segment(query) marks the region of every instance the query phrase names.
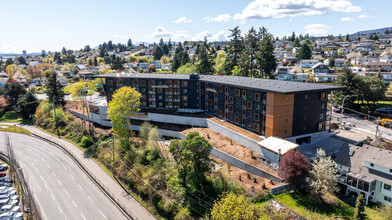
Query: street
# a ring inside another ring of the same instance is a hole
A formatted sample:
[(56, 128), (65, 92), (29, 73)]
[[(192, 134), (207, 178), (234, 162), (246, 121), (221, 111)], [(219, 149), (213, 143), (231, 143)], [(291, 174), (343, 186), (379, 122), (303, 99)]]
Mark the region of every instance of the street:
[[(13, 133), (6, 133), (10, 136), (10, 141), (13, 147), (18, 161), (26, 176), (27, 181), (36, 197), (39, 206), (43, 214), (43, 219), (80, 219), (84, 220), (91, 219), (127, 219), (123, 214), (110, 200), (87, 176), (75, 163), (70, 157), (57, 148), (45, 142), (30, 136)], [(0, 150), (5, 152), (4, 132), (0, 132)]]

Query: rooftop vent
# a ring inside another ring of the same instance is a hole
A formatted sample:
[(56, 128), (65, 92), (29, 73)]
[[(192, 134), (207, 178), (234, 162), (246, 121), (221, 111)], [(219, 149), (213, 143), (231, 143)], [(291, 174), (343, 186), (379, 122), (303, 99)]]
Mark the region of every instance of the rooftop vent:
[(353, 155), (355, 151), (351, 149), (349, 151), (349, 156), (353, 156)]

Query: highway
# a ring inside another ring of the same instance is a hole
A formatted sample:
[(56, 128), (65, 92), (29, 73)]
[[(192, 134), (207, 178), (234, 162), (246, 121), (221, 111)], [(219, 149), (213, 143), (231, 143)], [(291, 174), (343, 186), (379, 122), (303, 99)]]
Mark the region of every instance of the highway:
[[(6, 133), (10, 136), (10, 141), (13, 147), (18, 161), (26, 176), (28, 182), (38, 201), (38, 205), (43, 213), (43, 219), (79, 219), (83, 220), (108, 219), (114, 219), (118, 220), (127, 219), (123, 214), (111, 201), (88, 177), (77, 165), (70, 157), (57, 148), (43, 141), (30, 136), (13, 133)], [(0, 131), (0, 150), (5, 152), (5, 133)]]

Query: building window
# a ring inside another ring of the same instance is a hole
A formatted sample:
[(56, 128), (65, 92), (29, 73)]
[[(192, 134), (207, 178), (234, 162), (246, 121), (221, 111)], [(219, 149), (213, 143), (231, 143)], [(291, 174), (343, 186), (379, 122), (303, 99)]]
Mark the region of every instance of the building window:
[(259, 128), (260, 130), (259, 124), (255, 123), (254, 124), (254, 131), (259, 132), (260, 131)]
[(223, 92), (223, 86), (219, 86), (219, 92)]
[(261, 98), (260, 94), (261, 93), (255, 93), (255, 101), (260, 101), (260, 96)]
[(285, 128), (284, 133), (287, 134), (287, 129), (286, 130)]
[(322, 92), (320, 98), (322, 100), (327, 100), (327, 92)]
[(254, 115), (254, 120), (255, 122), (259, 122), (260, 120), (260, 114), (256, 113)]
[(183, 101), (188, 101), (188, 96), (181, 96), (183, 97)]
[(324, 117), (323, 118), (324, 114), (322, 112), (319, 116), (319, 118), (321, 121)]
[(187, 81), (183, 81), (182, 83), (182, 87), (187, 87), (188, 86), (188, 82)]
[(286, 97), (286, 101), (289, 101), (289, 97)]
[(242, 90), (242, 96), (245, 97), (247, 96), (247, 90)]
[(183, 93), (187, 93), (187, 89), (183, 89)]
[(307, 118), (305, 114), (304, 116), (304, 120), (305, 122)]
[(229, 97), (229, 103), (234, 104), (234, 97)]
[(306, 93), (305, 95), (305, 100), (309, 99), (308, 98), (308, 95)]
[(231, 105), (229, 105), (229, 111), (230, 113), (234, 113), (234, 107)]
[(285, 122), (286, 123), (288, 123), (288, 119), (286, 117)]
[(307, 105), (305, 105), (304, 108), (305, 112), (307, 109)]
[(239, 124), (240, 120), (239, 121), (239, 117), (235, 116), (234, 120), (235, 118), (235, 123)]
[(223, 117), (223, 113), (220, 109), (218, 112), (218, 117), (222, 118)]
[(247, 107), (249, 110), (253, 110), (253, 102), (249, 101), (247, 103)]
[(146, 81), (145, 80), (141, 80), (140, 82), (140, 86), (146, 86)]
[(391, 191), (391, 185), (387, 184), (384, 183), (384, 185), (383, 189), (389, 191)]
[(286, 112), (290, 111), (289, 110), (289, 108), (286, 108)]
[(113, 80), (108, 80), (108, 86), (113, 86)]
[(321, 109), (324, 109), (325, 107), (325, 103), (322, 103), (321, 105)]
[(392, 202), (392, 198), (385, 196), (384, 195), (384, 200), (390, 202)]
[(324, 123), (319, 123), (318, 126), (319, 131), (320, 130), (324, 130)]
[(238, 96), (240, 96), (240, 89), (236, 89), (235, 91), (235, 95)]
[(225, 87), (225, 92), (229, 93), (227, 92), (229, 92), (229, 88), (227, 87)]

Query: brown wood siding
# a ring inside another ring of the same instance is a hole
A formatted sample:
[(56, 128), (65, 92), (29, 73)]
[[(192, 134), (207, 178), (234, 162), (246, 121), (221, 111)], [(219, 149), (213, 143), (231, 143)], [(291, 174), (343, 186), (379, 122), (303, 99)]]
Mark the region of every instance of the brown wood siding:
[(265, 136), (267, 137), (272, 136), (281, 137), (283, 138), (292, 136), (293, 115), (294, 105), (294, 94), (289, 95), (285, 95), (272, 93), (267, 93), (266, 112), (266, 117)]

